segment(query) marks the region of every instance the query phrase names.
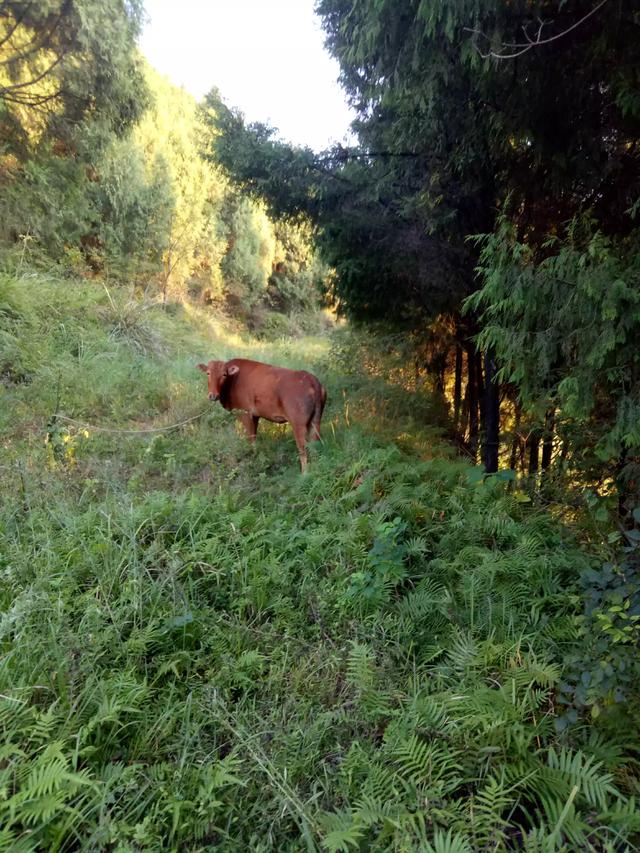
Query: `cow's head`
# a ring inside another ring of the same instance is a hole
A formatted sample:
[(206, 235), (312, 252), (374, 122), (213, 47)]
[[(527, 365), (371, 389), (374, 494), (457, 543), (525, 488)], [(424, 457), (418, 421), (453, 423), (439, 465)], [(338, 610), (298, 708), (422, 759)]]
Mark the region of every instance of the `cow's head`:
[(228, 377), (238, 373), (240, 368), (236, 365), (228, 365), (222, 361), (215, 361), (213, 360), (206, 364), (201, 363), (196, 366), (202, 372), (207, 374), (208, 380), (208, 393), (209, 399), (213, 402), (217, 401), (220, 397), (223, 386)]

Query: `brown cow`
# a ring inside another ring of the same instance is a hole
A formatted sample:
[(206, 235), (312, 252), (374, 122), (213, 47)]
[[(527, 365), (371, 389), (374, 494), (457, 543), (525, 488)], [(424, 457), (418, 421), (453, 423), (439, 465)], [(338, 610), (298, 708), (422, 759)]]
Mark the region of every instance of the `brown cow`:
[(315, 376), (305, 371), (282, 368), (252, 360), (237, 358), (226, 362), (213, 360), (206, 364), (198, 364), (197, 368), (208, 375), (209, 399), (214, 402), (218, 400), (226, 410), (243, 410), (241, 417), (251, 443), (255, 442), (259, 418), (264, 418), (276, 423), (289, 422), (292, 426), (298, 450), (302, 472), (307, 468), (306, 440), (320, 440), (320, 423), (326, 400), (326, 391)]

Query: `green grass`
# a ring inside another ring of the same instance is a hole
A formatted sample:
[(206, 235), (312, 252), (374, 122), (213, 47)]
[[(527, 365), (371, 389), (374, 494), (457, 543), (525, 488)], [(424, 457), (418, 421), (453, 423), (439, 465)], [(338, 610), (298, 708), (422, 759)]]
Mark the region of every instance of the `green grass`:
[[(569, 660), (581, 643), (578, 576), (595, 563), (571, 532), (499, 477), (484, 481), (445, 443), (446, 415), (428, 395), (404, 390), (383, 363), (363, 366), (351, 334), (262, 345), (191, 306), (141, 309), (95, 283), (0, 278), (0, 490), (0, 643), (0, 850), (181, 851), (328, 851), (633, 850), (639, 842), (636, 708), (631, 704), (606, 707), (596, 721), (576, 715), (566, 726), (558, 697)], [(329, 404), (309, 475), (301, 477), (290, 429), (262, 424), (253, 452), (228, 413), (207, 404), (204, 380), (193, 366), (204, 358), (243, 355), (315, 370), (328, 386)], [(205, 415), (175, 432), (134, 436), (105, 433), (50, 419), (55, 413), (111, 428), (151, 428)]]

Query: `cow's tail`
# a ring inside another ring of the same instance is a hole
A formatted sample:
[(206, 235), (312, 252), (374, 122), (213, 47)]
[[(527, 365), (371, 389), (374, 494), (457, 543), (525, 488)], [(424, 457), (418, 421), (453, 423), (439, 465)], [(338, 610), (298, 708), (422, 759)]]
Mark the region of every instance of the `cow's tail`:
[(317, 384), (315, 399), (315, 406), (311, 421), (311, 435), (312, 439), (320, 439), (320, 425), (327, 398), (326, 390), (322, 384), (316, 380)]

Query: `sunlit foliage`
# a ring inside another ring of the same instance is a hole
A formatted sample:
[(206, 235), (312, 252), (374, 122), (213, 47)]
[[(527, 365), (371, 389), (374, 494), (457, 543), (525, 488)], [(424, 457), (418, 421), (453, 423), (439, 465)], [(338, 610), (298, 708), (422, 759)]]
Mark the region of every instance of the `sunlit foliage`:
[(221, 220), (221, 210), (228, 186), (219, 169), (199, 156), (204, 129), (194, 98), (147, 67), (148, 84), (153, 98), (152, 105), (135, 129), (133, 136), (151, 180), (166, 183), (172, 197), (164, 234), (165, 243), (162, 249), (161, 287), (164, 296), (182, 294), (190, 278), (197, 278), (201, 285), (219, 293), (222, 289), (220, 263), (226, 249), (226, 238)]

